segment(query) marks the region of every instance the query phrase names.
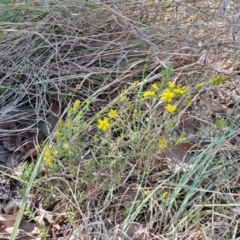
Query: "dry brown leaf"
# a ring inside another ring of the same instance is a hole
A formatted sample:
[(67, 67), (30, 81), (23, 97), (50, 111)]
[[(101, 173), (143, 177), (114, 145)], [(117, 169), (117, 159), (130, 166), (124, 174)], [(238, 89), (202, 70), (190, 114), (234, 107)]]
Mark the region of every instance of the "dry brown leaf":
[(136, 197), (136, 195), (138, 200), (142, 199), (141, 198), (141, 195), (137, 194), (138, 190), (135, 185), (129, 185), (125, 184), (127, 185), (121, 185), (117, 187), (117, 194), (122, 197), (118, 199), (118, 204), (124, 205), (131, 204), (131, 203)]
[(33, 149), (28, 150), (23, 157), (23, 159), (32, 158), (30, 159), (37, 157), (38, 153), (37, 148), (31, 148)]
[(151, 238), (142, 225), (138, 223), (134, 222), (130, 224), (125, 234), (127, 235), (122, 239), (127, 240), (150, 240)]
[(53, 213), (50, 212), (43, 209), (41, 202), (39, 205), (38, 212), (38, 217), (36, 217), (36, 226), (40, 228), (47, 227), (45, 226), (53, 225), (54, 221), (54, 218)]
[(0, 161), (0, 165), (7, 166), (9, 157), (13, 154), (5, 149), (4, 148), (3, 146), (0, 146), (0, 154), (1, 158)]
[(9, 155), (7, 163), (7, 167), (11, 169), (18, 165), (20, 161), (24, 160), (23, 158), (23, 154), (21, 152), (17, 151), (14, 152), (10, 154)]
[(192, 150), (195, 145), (191, 143), (189, 143), (185, 142), (187, 143), (182, 143), (166, 150), (165, 153), (166, 158), (167, 160), (167, 164), (169, 168), (172, 172), (177, 172), (179, 169), (186, 170), (186, 168), (189, 164), (188, 163), (192, 160), (192, 156), (189, 152), (189, 150)]
[(5, 130), (10, 128), (11, 122), (7, 122), (3, 121), (5, 122), (0, 122), (0, 129), (5, 129)]
[(46, 122), (42, 122), (39, 126), (40, 129), (39, 129), (45, 136), (46, 137), (50, 136), (49, 135), (54, 129), (59, 119), (60, 113), (61, 115), (61, 110), (59, 105), (53, 105), (48, 112), (46, 118)]
[(184, 113), (181, 117), (180, 122), (181, 120), (181, 130), (182, 132), (191, 133), (193, 134), (197, 129), (197, 128), (194, 123), (193, 120), (188, 114)]
[(18, 138), (18, 134), (17, 136), (13, 136), (5, 137), (2, 141), (3, 145), (6, 149), (10, 151), (14, 151), (16, 148), (17, 144), (16, 142), (19, 137)]
[(215, 113), (218, 113), (227, 114), (227, 108), (219, 104), (220, 105), (213, 104), (206, 101), (204, 101), (206, 107), (211, 111)]
[(138, 230), (140, 228), (140, 224), (138, 223), (131, 223), (129, 227), (128, 228), (127, 233), (126, 231), (127, 237), (123, 239), (125, 240), (130, 239), (131, 239), (133, 238), (135, 234)]
[[(39, 240), (42, 238), (36, 238), (39, 236), (40, 230), (37, 228), (33, 226), (34, 227), (25, 226), (29, 223), (26, 222), (22, 225), (22, 227), (29, 231), (22, 230), (24, 229), (19, 228), (17, 235), (15, 238), (17, 240)], [(0, 230), (0, 239), (2, 240), (9, 239), (11, 234), (13, 230), (13, 227), (9, 227), (3, 230)], [(24, 224), (26, 223), (26, 225)]]
[(13, 216), (11, 215), (17, 215), (18, 211), (19, 208), (22, 202), (22, 198), (14, 198), (12, 199), (5, 205), (4, 210), (5, 214)]
[[(13, 213), (12, 215), (5, 214), (1, 214), (0, 217), (0, 239), (9, 239), (9, 237), (13, 229), (14, 225), (16, 219), (18, 206), (14, 206)], [(40, 231), (36, 226), (34, 223), (27, 222), (25, 219), (22, 219), (20, 224), (17, 236), (15, 239), (27, 240), (28, 239), (37, 239), (36, 237), (39, 235)]]
[(49, 111), (49, 113), (50, 113), (58, 117), (60, 117), (61, 113), (61, 106), (59, 104), (56, 104), (52, 105)]
[(26, 232), (30, 233), (34, 232), (35, 234), (37, 231), (35, 224), (27, 221), (24, 219), (21, 221), (20, 227), (19, 225), (19, 229), (20, 229)]
[(69, 201), (68, 203), (67, 199), (63, 198), (65, 199), (62, 199), (56, 203), (56, 204), (53, 208), (52, 212), (55, 213), (64, 214), (68, 212)]
[(0, 229), (4, 229), (6, 228), (13, 227), (14, 223), (15, 223), (16, 215), (10, 215), (4, 214), (0, 214)]

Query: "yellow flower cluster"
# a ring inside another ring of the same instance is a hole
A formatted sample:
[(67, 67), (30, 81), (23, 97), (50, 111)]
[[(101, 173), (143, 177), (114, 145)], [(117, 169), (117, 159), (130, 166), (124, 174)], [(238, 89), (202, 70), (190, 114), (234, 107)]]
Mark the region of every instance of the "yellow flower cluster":
[(168, 82), (168, 86), (171, 90), (172, 89), (176, 88), (176, 84), (173, 82)]
[(219, 85), (224, 83), (227, 79), (227, 77), (222, 75), (216, 75), (212, 77), (209, 79), (210, 84), (213, 85)]
[(173, 113), (177, 110), (177, 108), (176, 106), (171, 104), (174, 99), (174, 98), (179, 97), (187, 93), (187, 88), (180, 85), (181, 84), (177, 85), (173, 82), (169, 82), (168, 85), (169, 86), (165, 89), (164, 90), (160, 96), (163, 103), (168, 103), (165, 108), (165, 110), (172, 114)]
[(137, 79), (136, 81), (134, 81), (132, 85), (135, 86), (136, 86), (140, 83), (139, 82)]
[(146, 98), (153, 98), (155, 96), (155, 92), (150, 90), (147, 90), (149, 91), (145, 91), (143, 94), (143, 97)]
[(147, 196), (151, 194), (151, 190), (147, 189), (149, 190), (145, 190), (144, 192), (144, 196), (145, 195)]
[(165, 89), (161, 96), (161, 100), (164, 102), (171, 103), (173, 100), (175, 96), (175, 94), (172, 90), (167, 88), (168, 89)]
[(105, 132), (111, 128), (111, 123), (110, 125), (109, 118), (107, 117), (102, 118), (104, 119), (98, 119), (97, 122), (97, 127), (98, 129), (103, 131), (104, 132)]
[[(65, 120), (61, 119), (59, 120), (54, 133), (55, 147), (58, 151), (58, 156), (64, 156), (72, 154), (74, 148), (70, 145), (70, 142), (72, 138), (74, 133), (80, 129), (81, 125), (81, 121), (83, 113), (80, 108), (81, 103), (80, 100), (76, 100), (73, 104), (72, 106), (67, 109), (67, 116)], [(51, 165), (50, 160), (47, 160), (49, 166)], [(49, 155), (49, 150), (45, 153)], [(46, 159), (50, 159), (50, 158), (46, 156)]]
[(164, 191), (162, 195), (162, 198), (165, 199), (168, 197), (169, 193), (166, 191)]
[(81, 103), (80, 100), (76, 100), (73, 105), (72, 107), (68, 108), (67, 112), (68, 114), (68, 115), (65, 121), (61, 119), (58, 122), (54, 136), (56, 139), (58, 143), (65, 144), (71, 136), (73, 131), (75, 131), (75, 127), (74, 123), (77, 119), (78, 123), (81, 119), (82, 117), (82, 112), (80, 111), (80, 107)]
[(73, 106), (73, 111), (76, 112), (77, 112), (79, 108), (81, 103), (80, 100), (76, 100)]
[(201, 90), (205, 85), (202, 81), (201, 83), (199, 83), (194, 87), (198, 90)]
[(177, 107), (171, 104), (168, 104), (165, 108), (168, 112), (172, 114), (173, 113), (177, 110)]
[(80, 107), (81, 102), (79, 101), (81, 100), (76, 100), (71, 108), (68, 109), (68, 113), (71, 114), (72, 114), (72, 115), (77, 113)]
[[(173, 113), (177, 110), (177, 108), (176, 106), (171, 104), (174, 99), (183, 95), (187, 93), (187, 88), (179, 84), (177, 85), (173, 82), (168, 82), (168, 84), (167, 88), (164, 89), (160, 96), (162, 102), (167, 103), (168, 103), (165, 108), (166, 111), (172, 114)], [(150, 89), (144, 92), (143, 93), (143, 98), (151, 98), (155, 97), (160, 88), (158, 84), (156, 83), (155, 83), (151, 85)]]
[(151, 89), (154, 91), (158, 91), (160, 89), (157, 83), (155, 83), (151, 85)]
[(110, 124), (110, 119), (117, 119), (119, 116), (118, 112), (116, 111), (118, 110), (110, 109), (107, 115), (109, 116), (107, 117), (102, 118), (104, 119), (98, 119), (97, 122), (97, 128), (102, 131), (105, 132), (109, 130), (112, 126), (111, 122)]
[(49, 146), (49, 148), (48, 146), (44, 152), (43, 157), (43, 159), (48, 167), (51, 167), (49, 168), (53, 167), (55, 158), (57, 153), (55, 149), (53, 147)]
[(156, 94), (160, 88), (158, 84), (156, 83), (155, 83), (151, 85), (150, 89), (144, 92), (143, 93), (143, 98), (152, 98), (156, 96)]
[(56, 129), (55, 133), (54, 131), (54, 136), (58, 142), (60, 142), (64, 141), (64, 138), (62, 134), (62, 131), (65, 126), (65, 124), (64, 120), (60, 119), (58, 122)]
[(166, 148), (167, 144), (167, 140), (164, 138), (160, 138), (158, 143), (160, 150), (164, 150)]
[(186, 87), (177, 86), (174, 90), (173, 88), (173, 92), (177, 95), (175, 96), (181, 96), (187, 93), (187, 91)]
[(115, 119), (119, 117), (118, 112), (116, 110), (112, 109), (110, 109), (110, 111), (108, 113), (108, 117), (112, 119)]

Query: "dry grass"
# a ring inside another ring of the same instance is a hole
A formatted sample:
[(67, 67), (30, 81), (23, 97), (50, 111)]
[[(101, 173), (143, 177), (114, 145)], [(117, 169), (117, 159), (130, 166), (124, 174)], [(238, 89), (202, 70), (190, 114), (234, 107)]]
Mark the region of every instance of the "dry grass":
[[(239, 102), (238, 63), (239, 53), (238, 12), (240, 7), (237, 1), (196, 1), (192, 3), (181, 1), (102, 3), (79, 1), (49, 1), (37, 2), (2, 4), (0, 9), (1, 31), (0, 57), (1, 94), (0, 98), (1, 112), (0, 120), (4, 122), (9, 114), (17, 121), (27, 120), (20, 114), (23, 110), (35, 112), (27, 117), (33, 123), (18, 131), (36, 131), (39, 122), (47, 118), (46, 114), (52, 105), (59, 105), (63, 112), (63, 119), (71, 119), (71, 126), (65, 136), (72, 150), (71, 154), (61, 153), (56, 168), (51, 170), (42, 163), (31, 191), (38, 199), (36, 205), (39, 210), (39, 201), (45, 210), (53, 213), (54, 221), (49, 224), (49, 232), (53, 239), (212, 239), (238, 239), (240, 235), (238, 228), (239, 203), (239, 151), (237, 147), (239, 142), (238, 100)], [(142, 92), (148, 89), (154, 82), (159, 84), (164, 88), (169, 80), (187, 87), (190, 101), (183, 106), (184, 98), (178, 100), (178, 114), (173, 117), (165, 113), (163, 104), (159, 99), (147, 100), (142, 98)], [(172, 172), (167, 162), (167, 152), (158, 149), (158, 139), (164, 136), (172, 147), (184, 135), (185, 141), (194, 145), (195, 154), (189, 171)], [(100, 133), (96, 128), (96, 120), (103, 117), (111, 108), (117, 109), (121, 118), (113, 123), (113, 130), (108, 133)], [(80, 99), (83, 118), (77, 120), (77, 113), (69, 114), (69, 108), (76, 99)], [(209, 78), (216, 75), (225, 75), (229, 79), (220, 86), (208, 86)], [(16, 132), (12, 128), (0, 131), (2, 137)], [(61, 143), (54, 138), (52, 143), (61, 150)], [(206, 84), (202, 90), (195, 90), (198, 83)], [(167, 73), (173, 63), (173, 75)], [(28, 178), (25, 170), (24, 182)], [(134, 86), (134, 81), (140, 82)], [(122, 97), (127, 99), (124, 103)]]

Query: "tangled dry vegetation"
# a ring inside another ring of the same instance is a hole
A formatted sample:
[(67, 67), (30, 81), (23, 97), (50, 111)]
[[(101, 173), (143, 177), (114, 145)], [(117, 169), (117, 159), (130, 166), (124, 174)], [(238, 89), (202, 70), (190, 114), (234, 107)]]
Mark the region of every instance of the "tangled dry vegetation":
[[(140, 2), (45, 1), (9, 3), (3, 2), (0, 7), (1, 30), (0, 47), (0, 105), (1, 194), (2, 210), (0, 223), (1, 239), (16, 235), (21, 239), (30, 235), (37, 239), (210, 239), (236, 239), (240, 238), (239, 223), (239, 111), (239, 16), (239, 1), (167, 1)], [(21, 219), (21, 209), (25, 211)], [(16, 231), (20, 222), (20, 230)]]

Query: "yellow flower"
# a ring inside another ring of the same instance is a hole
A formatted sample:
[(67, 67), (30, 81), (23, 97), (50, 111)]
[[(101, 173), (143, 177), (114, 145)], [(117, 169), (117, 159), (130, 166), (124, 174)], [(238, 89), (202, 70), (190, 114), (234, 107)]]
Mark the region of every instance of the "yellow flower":
[(199, 83), (194, 87), (198, 90), (199, 90), (203, 88), (205, 84), (202, 82), (200, 83)]
[(176, 87), (176, 84), (175, 83), (170, 81), (169, 83), (168, 81), (168, 86), (171, 90), (172, 89)]
[(144, 193), (146, 196), (150, 195), (151, 194), (151, 190), (147, 189), (149, 190), (145, 190)]
[(118, 118), (119, 116), (118, 112), (116, 110), (112, 109), (110, 109), (110, 111), (108, 113), (108, 117), (114, 119), (114, 118)]
[(129, 99), (125, 96), (123, 96), (120, 98), (120, 102), (124, 102), (128, 100)]
[(56, 150), (53, 147), (49, 146), (51, 147), (47, 147), (47, 149), (45, 151), (43, 155), (43, 159), (48, 167), (51, 167), (49, 168), (53, 167), (53, 162), (55, 158), (57, 153), (56, 154)]
[(182, 133), (181, 134), (177, 139), (176, 144), (181, 144), (186, 141), (186, 133), (184, 132)]
[(68, 143), (64, 143), (63, 146), (64, 150), (67, 151), (71, 148), (70, 147)]
[(153, 91), (149, 90), (147, 91), (146, 91), (143, 93), (143, 97), (146, 98), (151, 98), (155, 96), (155, 92)]
[(173, 88), (173, 92), (177, 95), (181, 95), (179, 96), (186, 94), (187, 92), (187, 88), (185, 87), (181, 87), (181, 85), (177, 86), (174, 90)]
[(162, 198), (165, 199), (168, 197), (168, 192), (166, 191), (162, 194)]
[(57, 127), (57, 131), (61, 131), (63, 128), (65, 123), (61, 118), (58, 122)]
[(71, 108), (68, 109), (68, 114), (72, 115), (76, 113), (79, 109), (81, 103), (80, 100), (76, 100)]
[(167, 144), (167, 142), (165, 138), (160, 138), (158, 142), (158, 143), (160, 150), (162, 150), (166, 148)]
[(154, 91), (158, 91), (159, 89), (159, 87), (157, 83), (155, 83), (151, 85), (151, 89)]
[(72, 130), (74, 125), (73, 121), (70, 119), (69, 118), (65, 124), (65, 129)]
[(227, 77), (222, 75), (218, 75), (211, 77), (210, 80), (209, 79), (211, 85), (219, 85), (223, 83), (227, 80)]
[(138, 79), (137, 81), (134, 81), (132, 85), (135, 86), (137, 86), (139, 83)]
[(164, 102), (168, 102), (168, 103), (172, 102), (173, 98), (175, 97), (175, 93), (170, 89), (166, 88), (168, 89), (165, 89), (161, 96), (161, 100)]
[(109, 118), (107, 117), (102, 118), (104, 119), (98, 119), (97, 122), (97, 127), (98, 129), (103, 131), (104, 132), (110, 129), (111, 128), (111, 124), (109, 122)]
[(63, 140), (63, 136), (62, 133), (61, 133), (58, 131), (57, 130), (54, 134), (55, 137), (58, 142), (61, 142)]
[(188, 105), (189, 104), (192, 102), (192, 97), (190, 96), (186, 96), (185, 101), (184, 99), (184, 103)]
[(177, 107), (173, 105), (169, 104), (164, 108), (168, 111), (168, 112), (172, 114), (173, 113), (176, 111)]
[(134, 109), (133, 114), (134, 119), (135, 118), (140, 116), (141, 113), (138, 109)]
[(78, 110), (81, 103), (80, 100), (76, 100), (73, 106), (73, 111), (77, 112), (76, 111)]

